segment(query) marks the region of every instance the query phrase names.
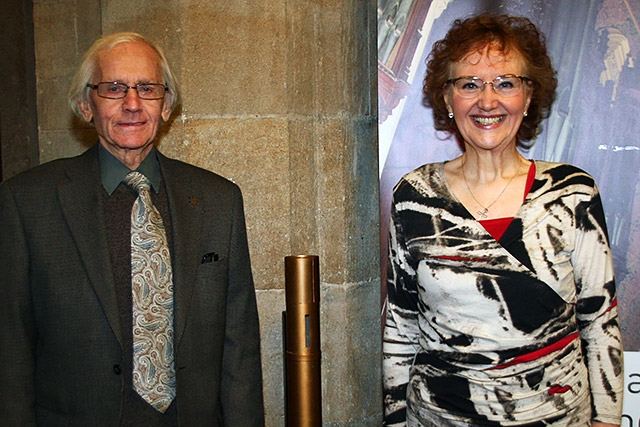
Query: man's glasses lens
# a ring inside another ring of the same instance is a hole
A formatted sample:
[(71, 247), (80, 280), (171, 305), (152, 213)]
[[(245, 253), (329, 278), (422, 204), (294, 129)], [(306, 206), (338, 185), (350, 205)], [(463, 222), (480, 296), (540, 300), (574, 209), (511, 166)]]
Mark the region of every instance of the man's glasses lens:
[(160, 84), (152, 83), (138, 84), (134, 86), (129, 86), (125, 84), (115, 82), (111, 83), (107, 82), (102, 82), (95, 85), (88, 85), (88, 87), (97, 90), (98, 95), (105, 98), (116, 99), (124, 98), (130, 89), (135, 89), (138, 95), (141, 99), (152, 100), (163, 98), (167, 89), (164, 85)]

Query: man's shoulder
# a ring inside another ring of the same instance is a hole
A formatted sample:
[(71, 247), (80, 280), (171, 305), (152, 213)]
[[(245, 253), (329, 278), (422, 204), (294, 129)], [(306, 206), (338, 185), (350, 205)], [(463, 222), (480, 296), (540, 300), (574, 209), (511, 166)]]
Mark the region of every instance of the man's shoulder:
[[(21, 188), (36, 187), (41, 188), (49, 186), (56, 186), (62, 182), (69, 179), (69, 171), (78, 172), (80, 165), (91, 168), (91, 164), (92, 148), (79, 155), (71, 157), (62, 158), (51, 160), (23, 171), (4, 181), (0, 185)], [(97, 160), (95, 164), (97, 167)]]
[(226, 188), (232, 191), (239, 191), (238, 185), (231, 180), (214, 172), (177, 159), (170, 158), (159, 153), (161, 168), (165, 177), (175, 183), (178, 180), (186, 185), (193, 186), (195, 185), (207, 187)]

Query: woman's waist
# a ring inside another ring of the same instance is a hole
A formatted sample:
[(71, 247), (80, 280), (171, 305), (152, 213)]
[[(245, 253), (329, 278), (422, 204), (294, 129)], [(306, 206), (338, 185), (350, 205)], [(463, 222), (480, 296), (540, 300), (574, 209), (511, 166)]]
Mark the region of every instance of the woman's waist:
[(575, 333), (535, 350), (520, 354), (500, 364), (477, 364), (461, 363), (448, 355), (436, 352), (421, 352), (416, 355), (407, 392), (408, 405), (415, 411), (431, 414), (436, 413), (446, 417), (452, 416), (456, 419), (466, 419), (470, 421), (468, 425), (496, 425), (507, 420), (517, 420), (522, 423), (540, 420), (541, 416), (564, 418), (571, 414), (582, 413), (588, 417), (583, 408), (589, 408), (588, 374), (582, 357), (580, 340)]
[(525, 370), (529, 364), (550, 363), (555, 360), (563, 359), (571, 354), (571, 357), (578, 357), (575, 353), (581, 351), (580, 346), (579, 333), (576, 331), (539, 342), (534, 342), (523, 340), (515, 340), (517, 345), (499, 347), (495, 346), (490, 347), (485, 351), (481, 351), (477, 346), (459, 347), (452, 347), (445, 345), (440, 347), (432, 346), (419, 350), (414, 359), (414, 366), (427, 365), (446, 372), (458, 372), (462, 370), (483, 371), (494, 371), (493, 375), (501, 376), (501, 371), (518, 371), (522, 365)]

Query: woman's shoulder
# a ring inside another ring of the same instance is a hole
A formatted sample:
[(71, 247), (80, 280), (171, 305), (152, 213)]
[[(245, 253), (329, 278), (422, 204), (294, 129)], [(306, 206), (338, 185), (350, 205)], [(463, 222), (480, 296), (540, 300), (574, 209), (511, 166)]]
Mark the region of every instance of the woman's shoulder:
[(572, 195), (581, 195), (587, 197), (591, 197), (599, 192), (595, 179), (587, 172), (581, 168), (571, 164), (558, 162), (540, 161), (536, 160), (535, 165), (536, 169), (534, 182), (531, 189), (529, 198), (539, 197), (560, 199)]
[(440, 174), (444, 166), (444, 162), (437, 162), (433, 163), (428, 163), (420, 166), (405, 174), (402, 179), (403, 180), (428, 179), (427, 178), (435, 174)]
[(444, 183), (442, 171), (444, 162), (438, 162), (425, 164), (405, 174), (396, 185), (394, 189), (394, 194), (398, 195), (407, 192), (425, 194), (431, 194), (439, 188), (446, 184)]
[(536, 171), (536, 179), (543, 179), (550, 180), (555, 183), (560, 182), (565, 182), (578, 179), (581, 183), (591, 185), (595, 183), (593, 177), (583, 169), (577, 166), (567, 163), (538, 160), (534, 160)]
[(548, 161), (542, 160), (532, 160), (535, 164), (537, 172), (544, 173), (552, 174), (556, 173), (565, 174), (582, 174), (590, 176), (590, 174), (581, 168), (577, 166), (568, 163)]

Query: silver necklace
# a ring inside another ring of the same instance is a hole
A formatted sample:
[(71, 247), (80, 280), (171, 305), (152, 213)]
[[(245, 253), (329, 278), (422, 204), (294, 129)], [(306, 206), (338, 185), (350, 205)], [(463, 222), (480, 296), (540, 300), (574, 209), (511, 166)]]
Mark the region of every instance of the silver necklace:
[(520, 164), (518, 168), (515, 173), (510, 179), (502, 190), (498, 195), (489, 205), (485, 206), (476, 198), (471, 190), (467, 180), (466, 175), (464, 171), (464, 162), (461, 167), (464, 181), (467, 189), (473, 200), (483, 209), (476, 211), (476, 213), (480, 219), (484, 219), (488, 216), (489, 208), (495, 204), (500, 198), (517, 175), (520, 169)]

